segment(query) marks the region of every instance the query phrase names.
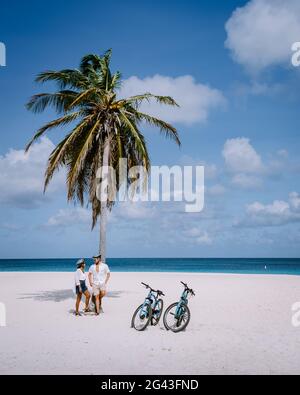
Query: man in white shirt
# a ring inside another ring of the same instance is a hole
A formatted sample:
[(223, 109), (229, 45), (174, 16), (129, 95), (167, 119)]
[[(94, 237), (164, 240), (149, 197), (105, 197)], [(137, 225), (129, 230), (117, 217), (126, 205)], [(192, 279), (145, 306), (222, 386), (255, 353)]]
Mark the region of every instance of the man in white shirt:
[(107, 291), (107, 284), (110, 278), (110, 270), (107, 264), (103, 263), (101, 259), (101, 255), (93, 256), (94, 264), (90, 267), (88, 276), (90, 285), (93, 291), (93, 295), (95, 298), (96, 314), (99, 315), (102, 304), (102, 298), (106, 295)]

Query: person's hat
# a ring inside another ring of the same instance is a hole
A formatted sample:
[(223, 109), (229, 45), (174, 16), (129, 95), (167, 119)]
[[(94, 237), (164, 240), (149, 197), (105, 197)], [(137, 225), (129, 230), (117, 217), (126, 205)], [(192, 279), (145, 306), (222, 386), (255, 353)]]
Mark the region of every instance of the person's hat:
[(93, 259), (101, 259), (101, 254), (99, 254), (94, 256), (93, 255)]
[(86, 262), (85, 261), (84, 259), (79, 259), (76, 264), (77, 267), (79, 267)]

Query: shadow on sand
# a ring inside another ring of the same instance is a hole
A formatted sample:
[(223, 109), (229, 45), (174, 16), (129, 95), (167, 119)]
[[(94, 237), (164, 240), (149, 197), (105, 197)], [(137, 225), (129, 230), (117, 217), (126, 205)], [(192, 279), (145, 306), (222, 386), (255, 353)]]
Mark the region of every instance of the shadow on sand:
[[(57, 302), (62, 302), (69, 299), (73, 299), (76, 297), (75, 296), (72, 290), (68, 289), (67, 290), (45, 291), (36, 293), (28, 294), (22, 294), (18, 299), (24, 300), (25, 299), (32, 299), (36, 301), (42, 301), (46, 302), (48, 301)], [(108, 292), (107, 297), (110, 298), (117, 298), (121, 296), (124, 292), (125, 291), (110, 291), (112, 292)]]

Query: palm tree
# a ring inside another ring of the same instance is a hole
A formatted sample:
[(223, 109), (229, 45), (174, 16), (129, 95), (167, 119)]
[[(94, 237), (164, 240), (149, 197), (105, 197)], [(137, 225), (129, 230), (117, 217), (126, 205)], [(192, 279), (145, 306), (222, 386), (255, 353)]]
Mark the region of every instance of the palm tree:
[[(41, 113), (48, 107), (53, 107), (58, 114), (58, 118), (48, 123), (39, 129), (26, 147), (26, 151), (30, 150), (31, 145), (44, 134), (54, 128), (67, 126), (71, 129), (53, 151), (49, 157), (45, 177), (44, 193), (56, 170), (64, 166), (67, 170), (67, 195), (68, 201), (78, 202), (83, 206), (86, 202), (92, 206), (92, 229), (94, 228), (100, 215), (100, 250), (105, 262), (106, 252), (106, 226), (107, 210), (113, 207), (113, 199), (98, 199), (96, 177), (98, 169), (110, 166), (116, 170), (118, 190), (126, 178), (129, 187), (133, 180), (128, 177), (129, 169), (133, 166), (143, 166), (148, 173), (150, 169), (150, 161), (144, 136), (140, 130), (140, 126), (145, 123), (159, 128), (164, 135), (174, 140), (180, 146), (180, 141), (176, 129), (168, 123), (140, 111), (140, 107), (143, 102), (153, 100), (166, 105), (177, 106), (176, 102), (169, 96), (158, 96), (148, 93), (122, 99), (117, 98), (117, 92), (121, 85), (121, 74), (117, 72), (113, 74), (110, 69), (111, 49), (102, 56), (91, 54), (82, 58), (79, 69), (67, 69), (59, 71), (49, 71), (43, 72), (37, 76), (36, 81), (42, 83), (50, 81), (57, 83), (57, 90), (53, 93), (43, 93), (32, 96), (26, 107), (36, 113)], [(123, 176), (117, 171), (120, 157), (128, 160), (128, 170)]]

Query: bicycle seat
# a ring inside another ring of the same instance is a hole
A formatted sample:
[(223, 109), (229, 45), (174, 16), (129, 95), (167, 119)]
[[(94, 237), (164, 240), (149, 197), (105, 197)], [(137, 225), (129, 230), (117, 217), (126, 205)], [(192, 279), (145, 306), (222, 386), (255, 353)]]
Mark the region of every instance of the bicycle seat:
[(165, 295), (162, 291), (158, 290), (156, 291), (159, 296), (165, 296)]

